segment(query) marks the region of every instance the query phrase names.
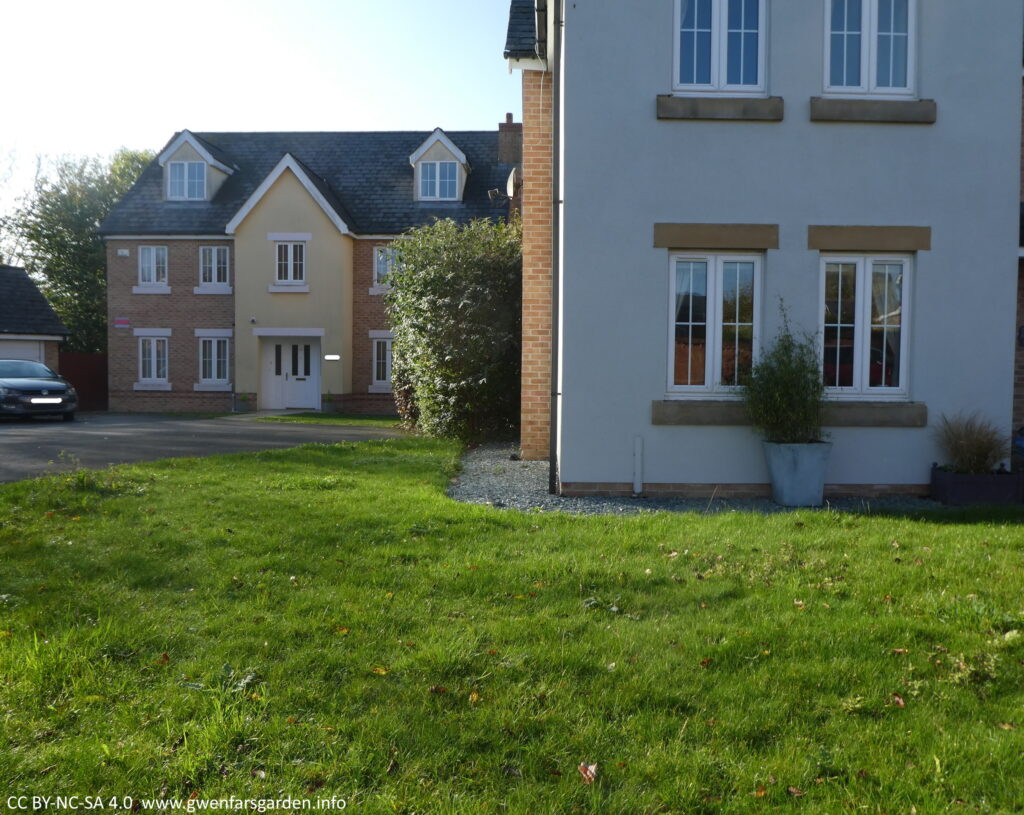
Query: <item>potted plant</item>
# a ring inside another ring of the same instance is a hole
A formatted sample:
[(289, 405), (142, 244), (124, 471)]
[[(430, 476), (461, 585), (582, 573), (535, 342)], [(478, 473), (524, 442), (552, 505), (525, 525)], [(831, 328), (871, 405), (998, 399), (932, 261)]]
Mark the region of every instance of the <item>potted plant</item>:
[(753, 427), (764, 436), (763, 446), (772, 486), (772, 499), (782, 506), (820, 506), (823, 501), (825, 470), (832, 444), (823, 440), (822, 421), (824, 387), (817, 345), (812, 336), (795, 336), (791, 330), (787, 315), (782, 311), (783, 329), (752, 369), (741, 389)]
[(943, 415), (935, 429), (935, 438), (945, 455), (947, 464), (941, 466), (935, 463), (932, 468), (931, 494), (933, 498), (949, 505), (990, 504), (1009, 504), (1021, 501), (1021, 480), (1018, 472), (1009, 473), (1002, 464), (1010, 453), (1009, 441), (999, 428), (977, 414), (957, 414), (951, 418)]

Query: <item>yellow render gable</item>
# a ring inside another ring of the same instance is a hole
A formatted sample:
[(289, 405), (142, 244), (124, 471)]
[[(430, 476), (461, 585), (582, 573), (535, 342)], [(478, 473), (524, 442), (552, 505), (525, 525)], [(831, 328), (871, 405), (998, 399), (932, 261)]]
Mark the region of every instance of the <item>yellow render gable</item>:
[[(343, 233), (305, 183), (290, 167), (284, 167), (251, 204), (234, 225), (235, 269), (236, 391), (259, 394), (266, 385), (266, 345), (271, 342), (286, 342), (289, 337), (303, 337), (316, 348), (321, 395), (350, 393), (352, 380), (353, 238)], [(278, 245), (287, 245), (285, 256), (301, 245), (301, 281), (288, 280), (284, 286), (278, 278)], [(323, 358), (337, 355), (337, 360)]]

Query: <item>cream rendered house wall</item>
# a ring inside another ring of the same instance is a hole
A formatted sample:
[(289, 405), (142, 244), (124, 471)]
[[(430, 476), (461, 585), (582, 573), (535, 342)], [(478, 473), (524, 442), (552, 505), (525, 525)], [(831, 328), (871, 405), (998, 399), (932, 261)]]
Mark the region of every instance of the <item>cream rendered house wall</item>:
[[(206, 170), (206, 199), (211, 200), (228, 177), (226, 173), (208, 164)], [(206, 161), (189, 143), (183, 143), (172, 155), (167, 162), (187, 162)], [(165, 163), (164, 170), (164, 192), (166, 196), (167, 184), (167, 168)]]
[[(235, 392), (256, 393), (260, 386), (260, 342), (253, 329), (289, 328), (324, 329), (321, 345), (321, 393), (350, 393), (352, 378), (352, 301), (353, 239), (340, 233), (292, 172), (286, 169), (235, 231)], [(306, 241), (305, 275), (309, 293), (270, 293), (268, 287), (275, 284), (276, 262), (275, 241), (267, 238), (272, 233), (311, 234)], [(322, 355), (339, 354), (341, 361), (324, 361)]]

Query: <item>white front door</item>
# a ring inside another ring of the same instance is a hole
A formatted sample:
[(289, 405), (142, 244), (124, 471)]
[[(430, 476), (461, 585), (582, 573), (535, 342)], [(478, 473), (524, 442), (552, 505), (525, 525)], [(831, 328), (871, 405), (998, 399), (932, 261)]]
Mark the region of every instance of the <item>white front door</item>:
[(264, 340), (260, 404), (262, 409), (320, 409), (320, 344), (317, 338), (273, 338)]

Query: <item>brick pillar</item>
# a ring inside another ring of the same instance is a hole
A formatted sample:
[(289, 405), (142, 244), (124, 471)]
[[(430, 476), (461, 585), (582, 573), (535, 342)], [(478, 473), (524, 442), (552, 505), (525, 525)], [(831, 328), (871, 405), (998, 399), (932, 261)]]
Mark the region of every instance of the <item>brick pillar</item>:
[(553, 147), (552, 74), (545, 72), (524, 70), (522, 74), (523, 120), (523, 189), (522, 193), (523, 227), (521, 451), (525, 460), (547, 459), (549, 454), (552, 330), (551, 300), (552, 294), (552, 173)]

